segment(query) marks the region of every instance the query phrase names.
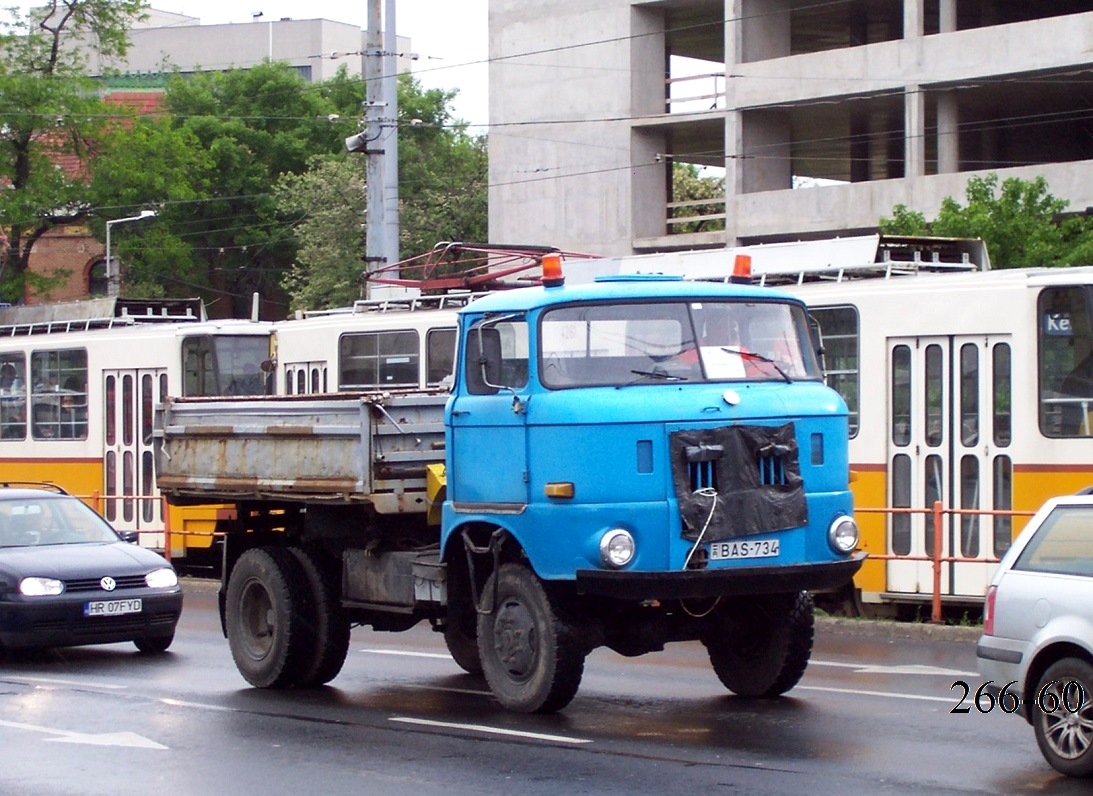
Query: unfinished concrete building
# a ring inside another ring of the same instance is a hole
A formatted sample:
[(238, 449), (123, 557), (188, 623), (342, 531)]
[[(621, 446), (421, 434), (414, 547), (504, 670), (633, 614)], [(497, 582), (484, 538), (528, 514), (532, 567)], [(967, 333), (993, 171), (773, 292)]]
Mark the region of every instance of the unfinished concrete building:
[[(490, 0), (490, 235), (497, 242), (546, 242), (566, 248), (616, 256), (660, 250), (706, 248), (867, 233), (899, 202), (932, 218), (947, 195), (962, 201), (969, 176), (995, 172), (1000, 178), (1044, 176), (1052, 193), (1083, 213), (1093, 200), (1093, 1), (945, 0), (582, 0)], [(686, 164), (724, 180), (724, 192), (680, 202), (680, 166)]]

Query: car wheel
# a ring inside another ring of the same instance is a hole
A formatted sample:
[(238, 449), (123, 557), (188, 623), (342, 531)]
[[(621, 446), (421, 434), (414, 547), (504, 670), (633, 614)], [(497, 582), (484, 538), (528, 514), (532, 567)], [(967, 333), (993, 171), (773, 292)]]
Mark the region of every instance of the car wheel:
[(793, 688), (803, 675), (811, 655), (814, 633), (813, 605), (811, 595), (806, 592), (752, 598), (747, 601), (720, 606), (714, 615), (711, 629), (703, 639), (715, 672), (725, 687), (739, 696), (766, 698), (776, 697)]
[(1064, 774), (1074, 777), (1087, 777), (1093, 775), (1093, 665), (1079, 658), (1065, 658), (1049, 667), (1038, 682), (1033, 710), (1035, 736), (1042, 755), (1052, 767)]
[(526, 566), (504, 563), (488, 580), (481, 596), (477, 635), (480, 659), (484, 674), (492, 692), (502, 705), (511, 710), (527, 713), (546, 713), (562, 710), (577, 693), (583, 672), (586, 647), (575, 623), (568, 621), (556, 600), (552, 599), (540, 581)]
[(168, 635), (154, 636), (135, 639), (134, 643), (139, 652), (146, 654), (156, 654), (165, 652), (173, 642), (174, 636), (174, 632)]
[(295, 556), (281, 548), (253, 548), (242, 554), (230, 574), (225, 605), (227, 635), (230, 649), (238, 670), (251, 685), (261, 688), (282, 688), (295, 686), (313, 660), (314, 634), (310, 623), (310, 592), (303, 569)]

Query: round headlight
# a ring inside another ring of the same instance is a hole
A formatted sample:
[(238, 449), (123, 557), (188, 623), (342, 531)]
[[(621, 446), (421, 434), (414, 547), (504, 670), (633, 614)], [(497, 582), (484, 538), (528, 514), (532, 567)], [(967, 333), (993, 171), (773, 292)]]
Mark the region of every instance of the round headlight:
[(20, 582), (19, 589), (20, 593), (26, 596), (51, 596), (60, 595), (64, 590), (64, 585), (62, 581), (56, 579), (40, 577), (29, 577), (24, 579)]
[(178, 584), (178, 577), (174, 570), (169, 568), (161, 568), (148, 573), (145, 577), (146, 585), (151, 588), (172, 588)]
[(635, 542), (630, 533), (622, 529), (612, 529), (603, 535), (599, 544), (601, 561), (608, 567), (615, 569), (624, 567), (631, 562), (635, 553)]
[(830, 527), (828, 533), (828, 543), (832, 550), (839, 554), (848, 554), (857, 546), (859, 539), (859, 528), (851, 517), (845, 515), (836, 518)]

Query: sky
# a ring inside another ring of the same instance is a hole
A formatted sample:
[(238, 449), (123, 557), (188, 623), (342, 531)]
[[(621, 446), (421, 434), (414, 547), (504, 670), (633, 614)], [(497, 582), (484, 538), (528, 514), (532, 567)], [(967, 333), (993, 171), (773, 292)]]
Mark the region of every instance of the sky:
[[(396, 0), (396, 34), (410, 38), (412, 51), (419, 55), (412, 68), (424, 88), (458, 89), (459, 93), (453, 102), (454, 116), (475, 125), (486, 125), (488, 120), (487, 71), (488, 44), (487, 13), (488, 0)], [(148, 0), (152, 8), (197, 17), (205, 24), (251, 23), (255, 14), (262, 11), (262, 21), (279, 20), (286, 17), (299, 20), (320, 18), (366, 28), (367, 10), (366, 0), (171, 0)], [(482, 128), (470, 130), (474, 133), (486, 132)]]

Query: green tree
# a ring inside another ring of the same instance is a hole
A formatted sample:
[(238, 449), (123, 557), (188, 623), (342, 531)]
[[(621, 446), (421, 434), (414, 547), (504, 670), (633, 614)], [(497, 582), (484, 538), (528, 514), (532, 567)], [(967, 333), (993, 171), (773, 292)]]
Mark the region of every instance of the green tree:
[[(694, 206), (672, 209), (672, 216), (680, 218), (697, 215), (706, 215), (724, 212), (725, 191), (723, 178), (703, 176), (699, 167), (695, 164), (672, 162), (672, 202), (686, 202), (697, 201), (703, 203)], [(674, 233), (684, 233), (723, 230), (725, 226), (724, 218), (684, 222), (680, 224), (673, 224), (670, 231)]]
[[(26, 17), (16, 8), (9, 8), (0, 24), (0, 179), (6, 187), (0, 194), (0, 220), (5, 226), (6, 243), (0, 242), (0, 292), (7, 301), (22, 298), (30, 255), (35, 243), (54, 226), (85, 222), (90, 214), (85, 166), (110, 124), (110, 110), (86, 75), (84, 52), (94, 50), (106, 59), (127, 52), (128, 30), (146, 7), (141, 0), (48, 0)], [(57, 163), (68, 163), (68, 168), (57, 168)]]
[(1028, 180), (1009, 178), (999, 183), (998, 174), (970, 177), (966, 189), (966, 205), (962, 205), (951, 197), (944, 199), (937, 217), (928, 222), (924, 215), (901, 204), (893, 208), (892, 216), (880, 220), (879, 229), (883, 234), (979, 238), (985, 241), (993, 266), (1001, 268), (1028, 266), (1072, 265), (1093, 262), (1093, 245), (1088, 238), (1093, 226), (1085, 216), (1065, 215), (1068, 202), (1049, 193), (1044, 177)]
[[(425, 90), (408, 74), (399, 78), (399, 167), (400, 247), (403, 257), (420, 254), (441, 240), (486, 241), (487, 168), (485, 139), (468, 135), (466, 125), (452, 119), (450, 105), (456, 91)], [(295, 309), (313, 309), (344, 305), (361, 297), (361, 275), (364, 269), (365, 158), (345, 152), (333, 160), (328, 156), (314, 159), (307, 174), (282, 176), (276, 188), (277, 203), (300, 244), (298, 259), (283, 283)], [(341, 75), (323, 84), (324, 92), (343, 115), (352, 117), (359, 112), (364, 90), (362, 81)], [(346, 136), (357, 130), (355, 121), (340, 130)]]

